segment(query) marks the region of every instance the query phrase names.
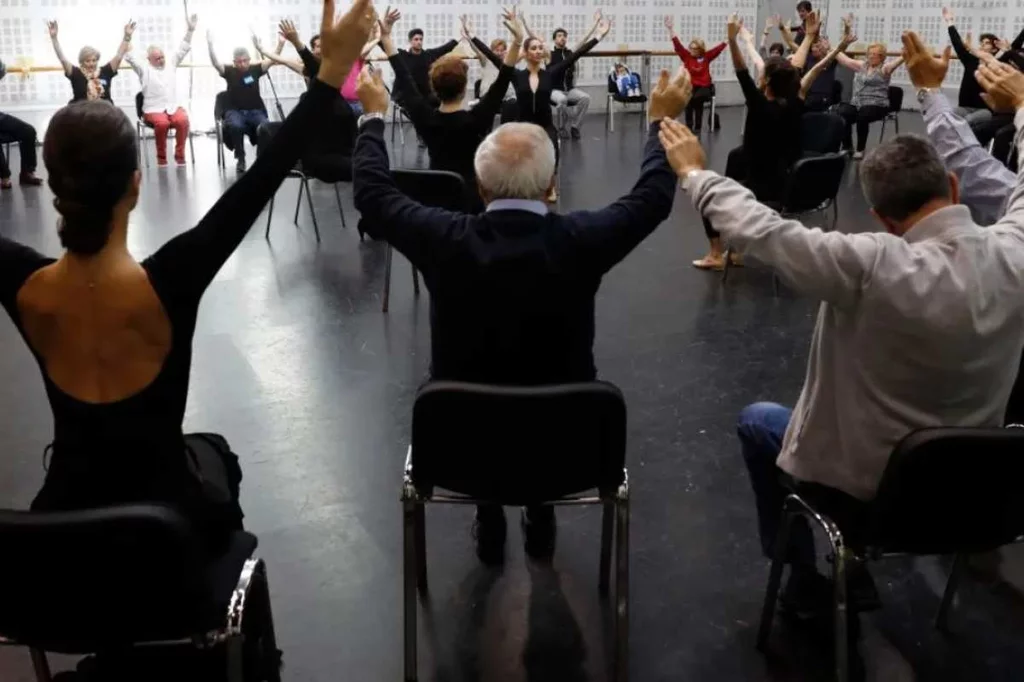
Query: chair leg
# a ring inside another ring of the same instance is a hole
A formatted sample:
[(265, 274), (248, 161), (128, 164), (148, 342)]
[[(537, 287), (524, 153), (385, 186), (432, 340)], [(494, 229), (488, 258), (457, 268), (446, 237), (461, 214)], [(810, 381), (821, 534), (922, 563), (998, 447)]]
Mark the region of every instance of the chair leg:
[(339, 188), (337, 183), (334, 183), (334, 188), (338, 207), (341, 218), (343, 228), (347, 228), (344, 211), (342, 205), (341, 197)]
[(934, 624), (935, 628), (943, 632), (947, 632), (947, 617), (961, 579), (963, 570), (966, 564), (966, 555), (961, 554), (957, 554), (954, 559), (950, 574), (946, 584), (938, 610), (936, 614)]
[(614, 132), (614, 101), (611, 95), (607, 96), (607, 109), (606, 116), (608, 131), (610, 132)]
[(192, 165), (195, 166), (196, 161), (195, 158), (193, 137), (190, 132), (188, 135), (188, 139)]
[(420, 295), (420, 286), (419, 275), (415, 265), (411, 266), (412, 273), (414, 296), (417, 297)]
[(37, 682), (52, 682), (52, 676), (46, 654), (43, 650), (35, 648), (30, 648), (30, 655)]
[(418, 590), (422, 593), (428, 592), (428, 583), (426, 557), (426, 539), (425, 504), (417, 504), (415, 507), (415, 538), (414, 538), (416, 554), (417, 574), (417, 584)]
[(417, 631), (416, 614), (417, 602), (416, 597), (417, 577), (415, 537), (416, 533), (416, 502), (411, 500), (403, 500), (404, 572), (404, 673), (406, 682), (414, 682), (417, 677)]
[(300, 182), (299, 191), (297, 197), (297, 201), (293, 220), (293, 224), (298, 228), (298, 218), (303, 192), (307, 190), (306, 182), (303, 178)]
[(260, 562), (259, 582), (260, 592), (264, 607), (264, 611), (262, 615), (260, 645), (261, 663), (264, 673), (265, 682), (281, 682), (280, 661), (273, 616), (269, 584), (265, 564)]
[(274, 203), (275, 195), (272, 195), (270, 201), (268, 209), (267, 225), (265, 232), (265, 238), (268, 242), (270, 233), (272, 216), (274, 208)]
[(610, 573), (614, 528), (615, 508), (614, 504), (606, 501), (603, 505), (599, 575), (599, 594), (606, 597), (609, 591)]
[(317, 242), (320, 243), (321, 239), (318, 226), (318, 222), (316, 216), (312, 198), (311, 191), (308, 185), (308, 180), (304, 179), (302, 183), (306, 185), (306, 194), (307, 200), (310, 210)]
[(226, 653), (227, 682), (245, 682), (244, 665), (244, 639), (242, 635), (237, 634), (229, 637), (225, 643)]
[(389, 309), (390, 290), (391, 286), (392, 269), (393, 249), (392, 245), (388, 243), (386, 252), (385, 275), (385, 281), (384, 288), (382, 313), (388, 313)]
[(785, 509), (782, 513), (782, 518), (776, 539), (775, 552), (770, 571), (757, 638), (757, 649), (763, 652), (767, 651), (767, 646), (774, 622), (774, 615), (784, 567), (791, 526), (795, 517), (793, 513)]
[(617, 503), (616, 546), (616, 646), (614, 679), (618, 682), (627, 682), (629, 670), (629, 521), (630, 514), (629, 501), (628, 496), (619, 499)]
[(847, 682), (849, 673), (849, 650), (848, 633), (850, 616), (848, 607), (847, 592), (847, 562), (849, 550), (842, 546), (834, 546), (833, 571), (834, 605), (835, 668), (837, 682)]
[(392, 146), (394, 146), (398, 115), (397, 104), (392, 103), (392, 119), (391, 140)]
[(899, 122), (898, 113), (896, 113), (893, 118), (895, 130), (897, 137), (900, 133), (899, 132)]
[(883, 117), (880, 131), (879, 142), (879, 143), (883, 142), (886, 123), (886, 119), (884, 118)]

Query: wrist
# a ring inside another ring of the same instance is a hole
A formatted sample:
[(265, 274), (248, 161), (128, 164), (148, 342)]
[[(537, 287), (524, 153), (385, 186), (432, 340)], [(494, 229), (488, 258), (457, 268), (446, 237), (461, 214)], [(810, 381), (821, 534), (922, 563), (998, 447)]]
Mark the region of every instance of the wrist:
[(321, 66), (318, 76), (319, 80), (339, 90), (346, 78), (351, 67), (351, 63), (348, 68), (343, 69), (328, 61), (324, 61)]

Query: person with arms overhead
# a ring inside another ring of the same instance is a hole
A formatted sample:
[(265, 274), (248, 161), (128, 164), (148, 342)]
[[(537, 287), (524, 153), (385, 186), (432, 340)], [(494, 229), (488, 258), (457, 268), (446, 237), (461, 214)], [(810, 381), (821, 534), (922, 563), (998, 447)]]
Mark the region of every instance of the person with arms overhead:
[(221, 436), (182, 433), (199, 300), (292, 167), (312, 133), (329, 118), (333, 101), (374, 20), (369, 0), (356, 0), (351, 10), (335, 24), (333, 0), (324, 1), (324, 63), (313, 89), (289, 116), (270, 148), (254, 165), (250, 173), (230, 187), (195, 227), (176, 236), (140, 263), (128, 250), (129, 219), (142, 190), (134, 125), (120, 109), (95, 100), (69, 104), (54, 115), (47, 130), (43, 152), (59, 221), (58, 230), (64, 252), (57, 260), (0, 236), (0, 303), (19, 330), (40, 369), (55, 421), (52, 449), (44, 484), (32, 504), (34, 510), (71, 510), (132, 503), (166, 503), (178, 509), (194, 525), (208, 552), (217, 554), (232, 531), (243, 525), (239, 499), (240, 465)]
[[(523, 33), (513, 12), (504, 13), (505, 25), (511, 34), (512, 42), (498, 76), (477, 105), (467, 112), (463, 105), (468, 79), (468, 69), (465, 61), (456, 54), (445, 55), (434, 62), (430, 71), (431, 88), (441, 102), (439, 107), (432, 106), (413, 81), (391, 38), (393, 26), (401, 17), (399, 11), (388, 8), (380, 24), (381, 44), (395, 73), (396, 82), (405, 94), (405, 109), (429, 150), (431, 169), (452, 171), (463, 177), (467, 193), (466, 210), (474, 214), (484, 209), (477, 187), (473, 163), (477, 148), (492, 127), (514, 73), (514, 65), (518, 59)], [(461, 19), (464, 36), (485, 54), (490, 52), (486, 45), (473, 35), (467, 19), (464, 15)]]
[(267, 111), (259, 89), (259, 80), (275, 62), (269, 58), (252, 65), (249, 50), (243, 47), (236, 48), (233, 53), (233, 63), (229, 66), (222, 65), (217, 57), (213, 44), (213, 34), (208, 30), (207, 38), (210, 60), (214, 68), (227, 83), (226, 89), (228, 101), (223, 120), (225, 146), (234, 152), (237, 173), (243, 173), (246, 169), (245, 139), (246, 135), (254, 147), (257, 143), (257, 133), (260, 125), (268, 121)]
[(670, 36), (673, 48), (689, 72), (694, 91), (685, 115), (686, 125), (696, 133), (700, 132), (702, 128), (704, 105), (711, 100), (713, 82), (710, 70), (711, 63), (719, 56), (727, 44), (723, 42), (707, 50), (703, 39), (695, 38), (690, 41), (689, 48), (683, 45), (674, 30), (673, 18), (665, 15), (663, 23)]
[[(902, 134), (872, 150), (858, 169), (865, 198), (884, 231), (849, 234), (808, 228), (762, 205), (748, 189), (707, 169), (698, 140), (672, 122), (661, 129), (669, 159), (697, 209), (713, 218), (736, 248), (770, 266), (797, 293), (821, 299), (804, 386), (794, 409), (772, 403), (757, 403), (742, 410), (737, 428), (755, 496), (762, 548), (772, 558), (784, 497), (793, 487), (839, 524), (854, 543), (894, 446), (914, 430), (929, 427), (1000, 427), (1024, 344), (1024, 176), (1018, 176), (1006, 214), (993, 227), (980, 228), (960, 201), (959, 183), (926, 139)], [(830, 587), (816, 569), (813, 538), (806, 524), (794, 525), (785, 557), (792, 571), (781, 602), (791, 616), (803, 619), (830, 612)], [(978, 79), (997, 108), (1015, 110), (1018, 149), (1024, 144), (1024, 74), (997, 62), (978, 67)], [(848, 575), (855, 609), (865, 610), (878, 605), (869, 574), (861, 568)], [(920, 39), (904, 33), (904, 41)]]
[[(481, 68), (479, 86), (480, 95), (487, 92), (499, 76), (508, 48), (507, 42), (501, 38), (496, 38), (490, 42), (488, 54), (480, 51), (472, 41), (470, 45), (476, 54)], [(516, 110), (514, 86), (510, 83), (506, 91), (501, 108), (501, 124), (514, 120)]]
[(319, 70), (320, 62), (320, 42), (319, 35), (315, 35), (310, 39), (308, 47), (303, 43), (294, 24), (291, 20), (282, 20), (279, 24), (279, 35), (281, 40), (291, 43), (295, 49), (299, 57), (298, 61), (287, 59), (280, 57), (281, 50), (279, 48), (276, 54), (266, 52), (257, 45), (257, 52), (261, 56), (287, 68), (304, 77), (307, 87), (311, 85)]
[(65, 56), (58, 40), (58, 25), (56, 21), (48, 21), (47, 26), (54, 51), (64, 70), (65, 75), (71, 83), (73, 94), (72, 102), (90, 99), (103, 99), (112, 103), (111, 93), (112, 79), (117, 76), (122, 60), (131, 48), (131, 40), (137, 24), (131, 20), (124, 27), (123, 38), (114, 57), (106, 64), (99, 66), (100, 52), (91, 46), (82, 47), (78, 56), (79, 65), (73, 65)]
[[(6, 113), (0, 111), (0, 136), (18, 143), (21, 162), (21, 171), (19, 177), (20, 184), (27, 186), (39, 186), (43, 182), (35, 174), (37, 159), (36, 149), (37, 135), (35, 128), (23, 120)], [(13, 186), (9, 161), (2, 146), (0, 146), (0, 190), (10, 190)], [(7, 75), (6, 65), (0, 59), (0, 81)]]
[(144, 120), (153, 127), (156, 142), (158, 167), (165, 167), (167, 163), (166, 148), (169, 128), (175, 129), (175, 143), (174, 160), (179, 165), (185, 165), (185, 145), (189, 130), (189, 117), (178, 96), (176, 70), (191, 48), (191, 42), (198, 20), (197, 15), (193, 14), (187, 19), (187, 30), (179, 49), (172, 58), (169, 70), (164, 52), (160, 47), (152, 45), (147, 49), (146, 62), (141, 62), (131, 50), (125, 55), (125, 59), (139, 77), (143, 99), (142, 109)]
[[(800, 157), (801, 119), (804, 112), (803, 99), (816, 78), (855, 38), (845, 23), (843, 41), (813, 68), (801, 77), (798, 72), (817, 36), (820, 23), (816, 12), (807, 16), (807, 31), (802, 44), (791, 60), (780, 57), (769, 57), (757, 85), (751, 77), (737, 44), (741, 26), (737, 15), (732, 15), (727, 24), (729, 46), (738, 81), (743, 92), (747, 108), (742, 145), (732, 150), (727, 157), (725, 175), (738, 181), (748, 188), (762, 201), (772, 201), (780, 198), (785, 187), (791, 166)], [(720, 271), (725, 265), (723, 240), (711, 216), (703, 215), (703, 222), (709, 245), (708, 254), (692, 263), (695, 268)], [(733, 254), (733, 264), (740, 264), (739, 255)]]
[[(572, 67), (580, 57), (593, 49), (607, 34), (611, 28), (611, 22), (597, 12), (594, 25), (588, 34), (590, 38), (558, 64), (545, 67), (546, 49), (542, 40), (534, 36), (528, 37), (524, 44), (526, 55), (526, 68), (517, 70), (513, 80), (518, 108), (517, 121), (534, 123), (545, 129), (551, 138), (556, 154), (556, 166), (558, 161), (558, 133), (555, 127), (550, 106), (551, 94), (556, 84), (560, 82), (564, 71)], [(547, 199), (551, 202), (557, 201), (557, 193), (553, 185)]]
[(798, 22), (788, 27), (780, 23), (780, 29), (787, 29), (783, 31), (784, 38), (788, 32), (792, 32), (792, 37), (795, 44), (794, 51), (804, 40), (807, 30), (807, 18), (813, 11), (812, 4), (807, 0), (801, 0), (796, 7)]
[[(652, 123), (640, 176), (630, 193), (603, 209), (558, 215), (549, 211), (543, 199), (555, 181), (555, 150), (548, 131), (529, 123), (503, 124), (480, 144), (475, 157), (476, 176), (486, 212), (476, 215), (426, 207), (403, 195), (392, 178), (384, 135), (384, 114), (388, 108), (388, 95), (379, 73), (362, 75), (357, 89), (365, 109), (355, 152), (354, 194), (356, 206), (374, 236), (388, 241), (422, 272), (431, 296), (431, 378), (519, 386), (591, 381), (596, 377), (593, 353), (595, 296), (603, 276), (670, 215), (676, 183), (656, 136), (658, 118), (679, 116), (691, 92), (685, 69), (673, 81), (666, 70), (651, 94), (649, 113)], [(503, 560), (507, 526), (501, 508), (480, 507), (474, 529), (478, 557), (489, 564)], [(549, 558), (555, 549), (554, 511), (548, 506), (528, 509), (522, 518), (527, 553), (537, 559)]]
[[(852, 130), (855, 125), (857, 132), (857, 145), (853, 155), (853, 159), (860, 159), (864, 156), (870, 124), (883, 119), (889, 112), (889, 88), (892, 74), (902, 63), (902, 57), (886, 61), (886, 46), (881, 43), (873, 43), (868, 46), (865, 58), (861, 60), (852, 58), (843, 53), (839, 54), (837, 58), (838, 63), (855, 72), (850, 103), (841, 103), (838, 112), (846, 122), (844, 145), (845, 150), (853, 150)], [(853, 16), (851, 14), (845, 21), (852, 23)]]
[[(553, 45), (548, 62), (548, 69), (556, 68), (563, 62), (570, 61), (568, 66), (558, 71), (558, 76), (554, 78), (550, 101), (558, 111), (557, 129), (562, 138), (580, 139), (582, 122), (590, 104), (590, 95), (575, 86), (575, 65), (574, 52), (579, 51), (594, 34), (594, 29), (572, 50), (567, 47), (567, 31), (563, 28), (556, 28), (552, 35)], [(600, 11), (595, 17), (595, 27), (600, 18)]]

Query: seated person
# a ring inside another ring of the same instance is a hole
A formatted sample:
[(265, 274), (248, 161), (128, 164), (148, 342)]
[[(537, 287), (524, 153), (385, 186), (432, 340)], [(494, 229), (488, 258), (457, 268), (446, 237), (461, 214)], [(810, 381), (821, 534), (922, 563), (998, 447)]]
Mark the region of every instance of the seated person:
[[(20, 184), (27, 186), (38, 186), (43, 183), (35, 174), (37, 159), (37, 134), (34, 127), (21, 119), (0, 111), (0, 137), (5, 138), (18, 143), (21, 161)], [(13, 187), (9, 162), (4, 152), (4, 148), (0, 146), (0, 190), (8, 190)], [(0, 81), (5, 77), (7, 72), (5, 64), (0, 59)]]
[[(430, 152), (430, 169), (451, 171), (459, 174), (465, 180), (467, 212), (477, 213), (484, 208), (477, 190), (473, 162), (477, 147), (491, 129), (513, 75), (515, 62), (518, 58), (522, 35), (514, 14), (505, 14), (505, 24), (512, 34), (512, 43), (496, 80), (473, 109), (467, 111), (464, 107), (469, 68), (459, 55), (444, 55), (434, 62), (430, 70), (431, 89), (441, 103), (436, 109), (416, 85), (392, 39), (392, 26), (402, 15), (396, 10), (391, 10), (381, 23), (381, 44), (395, 73), (395, 81), (405, 97), (403, 107)], [(464, 33), (481, 52), (497, 59), (482, 41), (474, 37), (466, 19), (462, 17)]]
[[(357, 89), (368, 117), (359, 128), (354, 161), (354, 197), (367, 227), (407, 257), (423, 275), (431, 296), (432, 378), (511, 385), (541, 385), (595, 380), (593, 351), (595, 296), (603, 276), (670, 215), (677, 180), (668, 165), (652, 124), (639, 180), (629, 194), (605, 208), (560, 215), (549, 212), (544, 199), (555, 179), (555, 152), (550, 137), (542, 127), (529, 123), (507, 123), (486, 137), (476, 152), (475, 165), (480, 193), (488, 210), (476, 216), (423, 206), (403, 195), (394, 184), (384, 137), (383, 115), (388, 109), (388, 94), (378, 73), (371, 78), (364, 72)], [(502, 560), (507, 527), (501, 508), (478, 508), (475, 532), (478, 556), (487, 563)], [(555, 524), (553, 509), (549, 506), (527, 510), (523, 518), (526, 551), (535, 558), (549, 558), (554, 550)], [(650, 121), (679, 116), (691, 90), (684, 70), (672, 82), (665, 70), (651, 96)]]
[(694, 91), (685, 115), (686, 125), (696, 132), (700, 132), (702, 127), (704, 104), (712, 100), (712, 90), (713, 82), (710, 69), (712, 63), (726, 47), (727, 43), (723, 42), (708, 50), (703, 39), (695, 38), (691, 41), (688, 48), (683, 45), (674, 30), (673, 21), (670, 16), (665, 16), (664, 22), (675, 51), (689, 72)]
[[(836, 71), (838, 63), (834, 60), (830, 60), (811, 85), (804, 99), (804, 107), (806, 111), (822, 112), (827, 110), (833, 105), (838, 103), (835, 99)], [(826, 58), (831, 49), (828, 39), (821, 36), (811, 47), (809, 56), (804, 67), (805, 73), (813, 69), (816, 64)]]
[(170, 68), (166, 68), (167, 62), (164, 52), (160, 47), (151, 46), (147, 49), (146, 62), (142, 62), (130, 51), (125, 55), (125, 59), (139, 77), (143, 99), (143, 115), (145, 122), (154, 128), (158, 166), (167, 166), (166, 150), (169, 128), (175, 128), (175, 145), (174, 158), (177, 165), (185, 165), (185, 147), (190, 125), (187, 111), (182, 106), (183, 101), (178, 98), (176, 70), (191, 48), (191, 41), (198, 19), (196, 15), (191, 15), (188, 20), (187, 31), (178, 50), (171, 59)]
[[(471, 41), (470, 45), (477, 55), (481, 69), (481, 75), (479, 83), (479, 94), (486, 93), (497, 79), (501, 68), (491, 61), (487, 55), (477, 49), (475, 44)], [(516, 98), (514, 86), (510, 83), (503, 100), (501, 108), (501, 124), (514, 120), (517, 110), (515, 102)], [(496, 58), (499, 65), (503, 65), (509, 44), (504, 39), (495, 38), (489, 45), (490, 51)]]
[(125, 25), (122, 41), (114, 57), (106, 64), (99, 66), (100, 52), (91, 46), (82, 47), (79, 53), (77, 66), (72, 64), (64, 55), (58, 39), (58, 23), (50, 20), (47, 24), (54, 51), (64, 70), (65, 75), (71, 83), (73, 94), (72, 101), (80, 101), (88, 99), (103, 99), (112, 103), (111, 94), (112, 79), (116, 77), (123, 58), (131, 48), (131, 40), (136, 27), (135, 21), (131, 21)]
[[(909, 433), (924, 427), (1000, 427), (1020, 362), (1024, 329), (1024, 181), (1019, 176), (1005, 216), (992, 227), (981, 228), (959, 201), (959, 183), (926, 139), (901, 134), (868, 153), (859, 170), (863, 193), (885, 232), (846, 234), (811, 229), (764, 206), (745, 188), (704, 168), (705, 160), (698, 140), (673, 122), (664, 124), (671, 133), (663, 137), (670, 161), (697, 208), (713, 219), (734, 246), (767, 265), (800, 294), (821, 299), (805, 383), (795, 409), (764, 402), (747, 407), (740, 415), (738, 433), (756, 499), (762, 548), (772, 558), (783, 501), (789, 486), (808, 491), (822, 511), (834, 517), (854, 543), (866, 502), (873, 498), (893, 447)], [(794, 615), (808, 616), (828, 610), (828, 588), (816, 569), (812, 534), (806, 526), (797, 524), (785, 557), (792, 568), (782, 605)], [(1000, 108), (1016, 108), (1019, 124), (1024, 106), (1024, 75), (999, 63), (979, 68), (979, 78)], [(871, 583), (866, 571), (850, 577), (853, 596), (870, 594), (856, 583)], [(1017, 146), (1024, 143), (1018, 128)]]
[(640, 81), (638, 75), (630, 71), (628, 67), (622, 63), (615, 64), (615, 80), (620, 96), (624, 98), (629, 97), (638, 97), (642, 95), (640, 88)]
[(230, 187), (195, 227), (174, 237), (140, 264), (127, 248), (129, 219), (142, 191), (135, 126), (121, 110), (101, 101), (76, 102), (59, 110), (50, 121), (44, 144), (44, 156), (56, 210), (61, 217), (58, 229), (64, 252), (57, 260), (0, 236), (0, 302), (23, 337), (39, 367), (53, 414), (54, 434), (46, 479), (31, 508), (38, 510), (69, 510), (130, 503), (162, 502), (177, 508), (194, 526), (211, 555), (221, 550), (231, 533), (243, 526), (239, 502), (240, 466), (223, 437), (182, 432), (189, 382), (192, 346), (200, 298), (298, 159), (299, 151), (328, 119), (344, 78), (370, 30), (369, 0), (358, 0), (324, 39), (324, 62), (316, 85), (286, 120), (274, 142), (250, 173)]
[(234, 152), (237, 173), (243, 173), (246, 169), (245, 137), (249, 138), (251, 144), (256, 147), (258, 140), (258, 130), (260, 125), (268, 121), (267, 109), (259, 91), (259, 80), (275, 62), (267, 58), (257, 64), (252, 64), (249, 50), (241, 47), (234, 49), (232, 66), (224, 66), (219, 62), (213, 44), (213, 33), (208, 31), (207, 35), (209, 52), (211, 63), (227, 84), (228, 101), (223, 120), (224, 138), (225, 147)]
[(873, 43), (867, 47), (867, 54), (863, 60), (854, 59), (841, 52), (837, 57), (838, 63), (855, 72), (850, 102), (841, 104), (837, 112), (846, 120), (846, 130), (844, 144), (846, 150), (853, 150), (852, 131), (855, 124), (857, 132), (857, 145), (853, 155), (853, 159), (862, 159), (864, 154), (870, 123), (883, 119), (889, 112), (889, 87), (892, 74), (902, 63), (902, 57), (886, 61), (886, 46), (881, 43)]

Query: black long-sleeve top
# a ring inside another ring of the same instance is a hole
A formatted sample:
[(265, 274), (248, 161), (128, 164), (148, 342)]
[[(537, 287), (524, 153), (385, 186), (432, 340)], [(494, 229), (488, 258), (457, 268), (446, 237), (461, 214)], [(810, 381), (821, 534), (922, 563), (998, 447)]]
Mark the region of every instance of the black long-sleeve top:
[[(246, 174), (230, 187), (194, 228), (175, 236), (141, 264), (171, 326), (171, 345), (159, 373), (149, 385), (128, 398), (108, 403), (85, 403), (62, 391), (48, 376), (45, 359), (29, 344), (41, 372), (54, 420), (53, 452), (45, 483), (33, 503), (34, 509), (72, 509), (135, 502), (163, 502), (179, 506), (186, 515), (194, 510), (197, 483), (188, 463), (182, 428), (190, 377), (192, 343), (200, 299), (225, 261), (231, 256), (318, 128), (329, 118), (338, 90), (318, 81), (283, 123), (282, 128)], [(0, 236), (0, 303), (27, 342), (17, 295), (34, 272), (56, 261), (23, 245)], [(208, 531), (206, 519), (195, 519)]]
[(317, 78), (321, 64), (320, 60), (304, 45), (298, 50), (298, 54), (303, 64), (304, 68), (303, 76), (308, 79), (308, 87), (312, 89), (315, 79)]
[(516, 93), (518, 115), (516, 120), (534, 123), (545, 128), (553, 128), (550, 100), (552, 90), (559, 89), (556, 84), (562, 83), (564, 74), (585, 54), (594, 48), (598, 43), (597, 38), (585, 42), (577, 52), (570, 51), (569, 56), (556, 64), (551, 64), (538, 72), (538, 82), (536, 90), (531, 87), (529, 69), (521, 69), (516, 71), (513, 83)]
[[(432, 48), (422, 50), (418, 53), (400, 49), (397, 54), (402, 58), (407, 70), (420, 93), (429, 99), (433, 99), (429, 79), (429, 70), (434, 61), (455, 49), (459, 42), (455, 40), (451, 40), (442, 45)], [(407, 94), (403, 87), (396, 85), (392, 94), (394, 99), (404, 104), (404, 100)]]
[[(983, 92), (975, 77), (975, 72), (981, 62), (966, 46), (955, 26), (948, 26), (948, 32), (952, 46), (964, 69), (958, 97), (958, 105), (965, 108), (980, 109), (988, 108), (981, 96)], [(1000, 61), (1017, 64), (1024, 63), (1024, 59), (1018, 52), (1024, 45), (1024, 30), (1015, 37), (1010, 49), (998, 57)]]
[(396, 74), (395, 82), (406, 94), (403, 106), (426, 145), (429, 153), (431, 169), (452, 171), (462, 176), (465, 182), (467, 210), (477, 212), (483, 209), (482, 201), (477, 190), (474, 166), (474, 158), (477, 148), (492, 128), (495, 116), (499, 113), (505, 93), (515, 71), (513, 67), (504, 65), (479, 39), (473, 38), (474, 43), (495, 58), (499, 71), (499, 76), (473, 109), (444, 113), (433, 107), (412, 79), (402, 57), (397, 54), (388, 58)]
[(398, 190), (391, 175), (382, 120), (365, 122), (357, 139), (354, 160), (354, 201), (372, 235), (388, 241), (421, 271), (431, 295), (432, 376), (436, 378), (513, 385), (529, 385), (592, 380), (596, 375), (592, 349), (594, 336), (594, 300), (603, 275), (626, 256), (669, 215), (678, 183), (657, 137), (658, 124), (651, 125), (640, 176), (630, 192), (603, 209), (560, 214), (545, 212), (542, 202), (531, 202), (537, 213), (522, 205), (471, 215), (420, 205)]
[[(560, 76), (554, 82), (554, 89), (564, 91), (568, 91), (574, 88), (575, 82), (575, 68), (574, 63), (560, 72)], [(571, 58), (574, 53), (570, 48), (556, 48), (551, 51), (548, 68), (554, 67)]]
[(779, 198), (785, 185), (789, 170), (800, 154), (799, 146), (791, 142), (800, 139), (801, 119), (804, 109), (802, 99), (796, 98), (790, 101), (778, 100), (769, 100), (754, 82), (747, 69), (737, 69), (736, 75), (745, 99), (747, 114), (743, 138), (743, 148), (746, 164), (746, 176), (742, 181), (761, 201)]

